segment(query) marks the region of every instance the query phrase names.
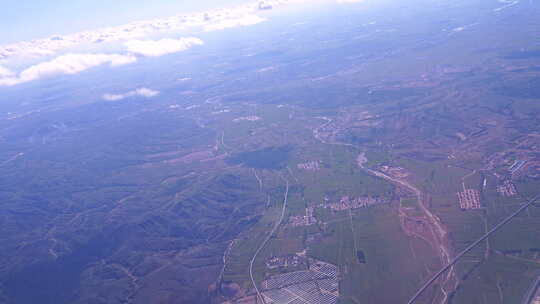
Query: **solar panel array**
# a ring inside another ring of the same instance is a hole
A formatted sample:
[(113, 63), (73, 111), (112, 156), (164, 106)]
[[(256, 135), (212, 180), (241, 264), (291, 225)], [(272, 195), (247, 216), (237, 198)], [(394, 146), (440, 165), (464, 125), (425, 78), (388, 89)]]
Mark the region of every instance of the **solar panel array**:
[(263, 288), (262, 293), (267, 304), (336, 304), (339, 296), (338, 287), (338, 267), (326, 263), (318, 262), (312, 264), (309, 270), (298, 271), (275, 275), (270, 278), (262, 284)]

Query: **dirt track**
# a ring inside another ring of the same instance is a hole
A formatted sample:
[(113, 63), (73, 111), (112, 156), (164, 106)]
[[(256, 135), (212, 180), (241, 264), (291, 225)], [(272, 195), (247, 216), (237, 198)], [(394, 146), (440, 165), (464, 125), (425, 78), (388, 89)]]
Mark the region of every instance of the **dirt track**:
[[(434, 234), (435, 238), (434, 237), (435, 244), (431, 244), (438, 253), (443, 265), (448, 265), (451, 261), (448, 238), (447, 240), (447, 231), (442, 224), (439, 218), (430, 211), (426, 206), (426, 195), (416, 187), (405, 180), (394, 178), (381, 172), (367, 168), (363, 165), (367, 160), (362, 153), (358, 158), (358, 166), (370, 174), (379, 177), (410, 190), (417, 196), (419, 206), (426, 217)], [(441, 303), (446, 303), (448, 296), (445, 286), (454, 279), (456, 278), (453, 266), (440, 284), (442, 296), (438, 302)]]

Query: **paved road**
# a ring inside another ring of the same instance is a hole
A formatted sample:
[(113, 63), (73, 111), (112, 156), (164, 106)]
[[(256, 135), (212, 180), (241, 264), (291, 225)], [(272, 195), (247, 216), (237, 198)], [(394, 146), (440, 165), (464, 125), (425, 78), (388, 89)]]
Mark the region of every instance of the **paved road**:
[(286, 183), (286, 189), (284, 194), (284, 198), (281, 215), (278, 221), (274, 226), (270, 233), (269, 233), (267, 237), (261, 244), (254, 254), (250, 262), (249, 269), (250, 277), (253, 285), (256, 291), (258, 299), (263, 303), (265, 303), (263, 298), (258, 288), (253, 276), (253, 265), (257, 257), (261, 250), (262, 250), (281, 224), (285, 214), (287, 203), (289, 187), (289, 181), (282, 176)]
[(535, 297), (538, 291), (540, 282), (540, 276), (538, 276), (529, 289), (527, 293), (523, 299), (522, 304), (531, 304), (531, 302)]
[(413, 304), (430, 285), (435, 281), (444, 273), (460, 260), (462, 257), (487, 238), (509, 222), (512, 219), (530, 206), (540, 198), (540, 193), (527, 202), (517, 210), (494, 227), (484, 235), (480, 238), (470, 245), (460, 253), (448, 264), (439, 271), (422, 286), (407, 303), (409, 304)]

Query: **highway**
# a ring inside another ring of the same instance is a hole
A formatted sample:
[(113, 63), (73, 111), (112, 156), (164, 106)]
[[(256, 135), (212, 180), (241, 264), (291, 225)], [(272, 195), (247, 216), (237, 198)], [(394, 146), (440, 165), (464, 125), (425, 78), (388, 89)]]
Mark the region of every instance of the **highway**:
[(460, 260), (462, 257), (487, 238), (509, 222), (512, 219), (530, 206), (540, 198), (540, 193), (534, 197), (509, 216), (495, 226), (483, 236), (474, 242), (465, 249), (455, 257), (451, 261), (451, 262), (444, 267), (431, 277), (413, 296), (407, 303), (409, 304), (413, 304), (430, 285), (435, 281), (444, 273)]

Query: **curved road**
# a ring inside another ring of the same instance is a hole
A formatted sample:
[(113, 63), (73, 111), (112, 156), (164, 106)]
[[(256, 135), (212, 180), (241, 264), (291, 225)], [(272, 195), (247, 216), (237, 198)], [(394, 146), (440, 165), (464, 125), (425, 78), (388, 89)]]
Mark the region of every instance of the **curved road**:
[(282, 177), (286, 183), (286, 189), (284, 195), (284, 199), (280, 218), (278, 220), (269, 234), (261, 244), (254, 254), (250, 262), (249, 271), (250, 277), (257, 294), (257, 297), (260, 299), (261, 303), (265, 303), (263, 298), (261, 294), (253, 277), (253, 265), (257, 257), (261, 250), (262, 250), (281, 224), (284, 217), (287, 204), (288, 193), (289, 189), (289, 184), (288, 180)]

